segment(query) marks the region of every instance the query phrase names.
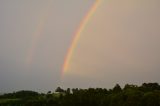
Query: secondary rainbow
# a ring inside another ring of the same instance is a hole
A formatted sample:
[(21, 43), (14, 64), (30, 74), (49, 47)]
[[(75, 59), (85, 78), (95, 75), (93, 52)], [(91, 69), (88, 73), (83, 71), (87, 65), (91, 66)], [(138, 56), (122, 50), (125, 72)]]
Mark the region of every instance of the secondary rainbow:
[(52, 3), (51, 2), (53, 1), (49, 0), (47, 5), (45, 9), (43, 10), (42, 15), (43, 16), (39, 17), (39, 20), (36, 27), (34, 32), (32, 36), (31, 43), (27, 53), (26, 60), (27, 65), (30, 66), (32, 64), (33, 60), (34, 57), (36, 53), (36, 49), (40, 40), (40, 39), (42, 35), (42, 33), (44, 30), (46, 22), (50, 14), (51, 6)]
[(62, 76), (68, 71), (70, 64), (71, 59), (75, 48), (76, 48), (77, 43), (81, 35), (81, 34), (83, 31), (86, 25), (90, 19), (91, 17), (95, 12), (97, 8), (102, 0), (96, 0), (91, 7), (85, 16), (82, 20), (78, 28), (73, 37), (73, 39), (71, 43), (71, 46), (69, 48), (66, 56), (64, 62), (62, 69)]

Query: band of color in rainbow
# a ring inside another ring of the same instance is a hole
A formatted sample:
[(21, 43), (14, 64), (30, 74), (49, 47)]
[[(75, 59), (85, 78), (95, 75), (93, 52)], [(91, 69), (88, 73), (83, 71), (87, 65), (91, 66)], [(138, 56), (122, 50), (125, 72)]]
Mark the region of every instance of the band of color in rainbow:
[(38, 22), (34, 32), (32, 36), (30, 47), (29, 46), (28, 52), (26, 58), (26, 62), (29, 67), (31, 64), (32, 64), (34, 56), (36, 53), (35, 54), (36, 50), (37, 47), (39, 42), (42, 35), (42, 33), (45, 27), (46, 22), (50, 14), (51, 6), (52, 3), (51, 2), (53, 1), (49, 0), (48, 1), (48, 2), (45, 9), (43, 10), (42, 15), (43, 16), (39, 17), (39, 21), (37, 18)]
[(62, 77), (68, 70), (69, 72), (70, 63), (71, 59), (77, 44), (82, 32), (83, 32), (84, 29), (86, 25), (92, 16), (95, 12), (97, 8), (100, 4), (100, 2), (103, 0), (96, 0), (91, 7), (85, 16), (82, 20), (77, 30), (74, 35), (73, 39), (71, 43), (71, 45), (68, 50), (67, 53), (67, 55), (66, 55), (62, 69)]

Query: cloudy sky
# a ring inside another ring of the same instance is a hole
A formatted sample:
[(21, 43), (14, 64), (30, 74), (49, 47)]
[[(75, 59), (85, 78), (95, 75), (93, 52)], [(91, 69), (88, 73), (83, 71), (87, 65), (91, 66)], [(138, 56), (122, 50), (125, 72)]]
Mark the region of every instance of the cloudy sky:
[(125, 83), (140, 84), (144, 82), (160, 82), (160, 19), (160, 0), (102, 0), (100, 4), (94, 13), (90, 18), (80, 36), (70, 62), (69, 70), (62, 76), (62, 68), (67, 51), (71, 44), (74, 34), (82, 20), (86, 15), (88, 11), (96, 0), (0, 0), (0, 78), (0, 92), (10, 92), (24, 89), (45, 92), (49, 90), (54, 90), (57, 86), (68, 87), (78, 87), (82, 88), (95, 87), (105, 87), (109, 88), (114, 86), (118, 82), (122, 87)]

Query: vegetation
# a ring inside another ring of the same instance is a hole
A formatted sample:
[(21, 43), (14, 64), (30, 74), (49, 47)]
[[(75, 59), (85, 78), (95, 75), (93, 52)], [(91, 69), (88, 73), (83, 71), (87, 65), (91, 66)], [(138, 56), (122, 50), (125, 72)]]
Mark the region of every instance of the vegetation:
[(124, 88), (122, 89), (117, 83), (113, 89), (94, 88), (82, 89), (75, 88), (71, 90), (70, 88), (69, 88), (65, 90), (59, 87), (55, 90), (55, 92), (48, 91), (48, 93), (44, 94), (40, 93), (42, 94), (32, 91), (20, 91), (1, 95), (0, 98), (0, 106), (160, 106), (160, 85), (157, 83), (143, 83), (141, 86), (133, 85), (126, 84)]

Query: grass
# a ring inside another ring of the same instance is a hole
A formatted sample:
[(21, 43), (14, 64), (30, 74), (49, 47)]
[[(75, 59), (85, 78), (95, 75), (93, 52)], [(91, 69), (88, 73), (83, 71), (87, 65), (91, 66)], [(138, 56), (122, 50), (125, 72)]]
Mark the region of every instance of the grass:
[(21, 99), (0, 99), (0, 104), (11, 102), (19, 101)]

